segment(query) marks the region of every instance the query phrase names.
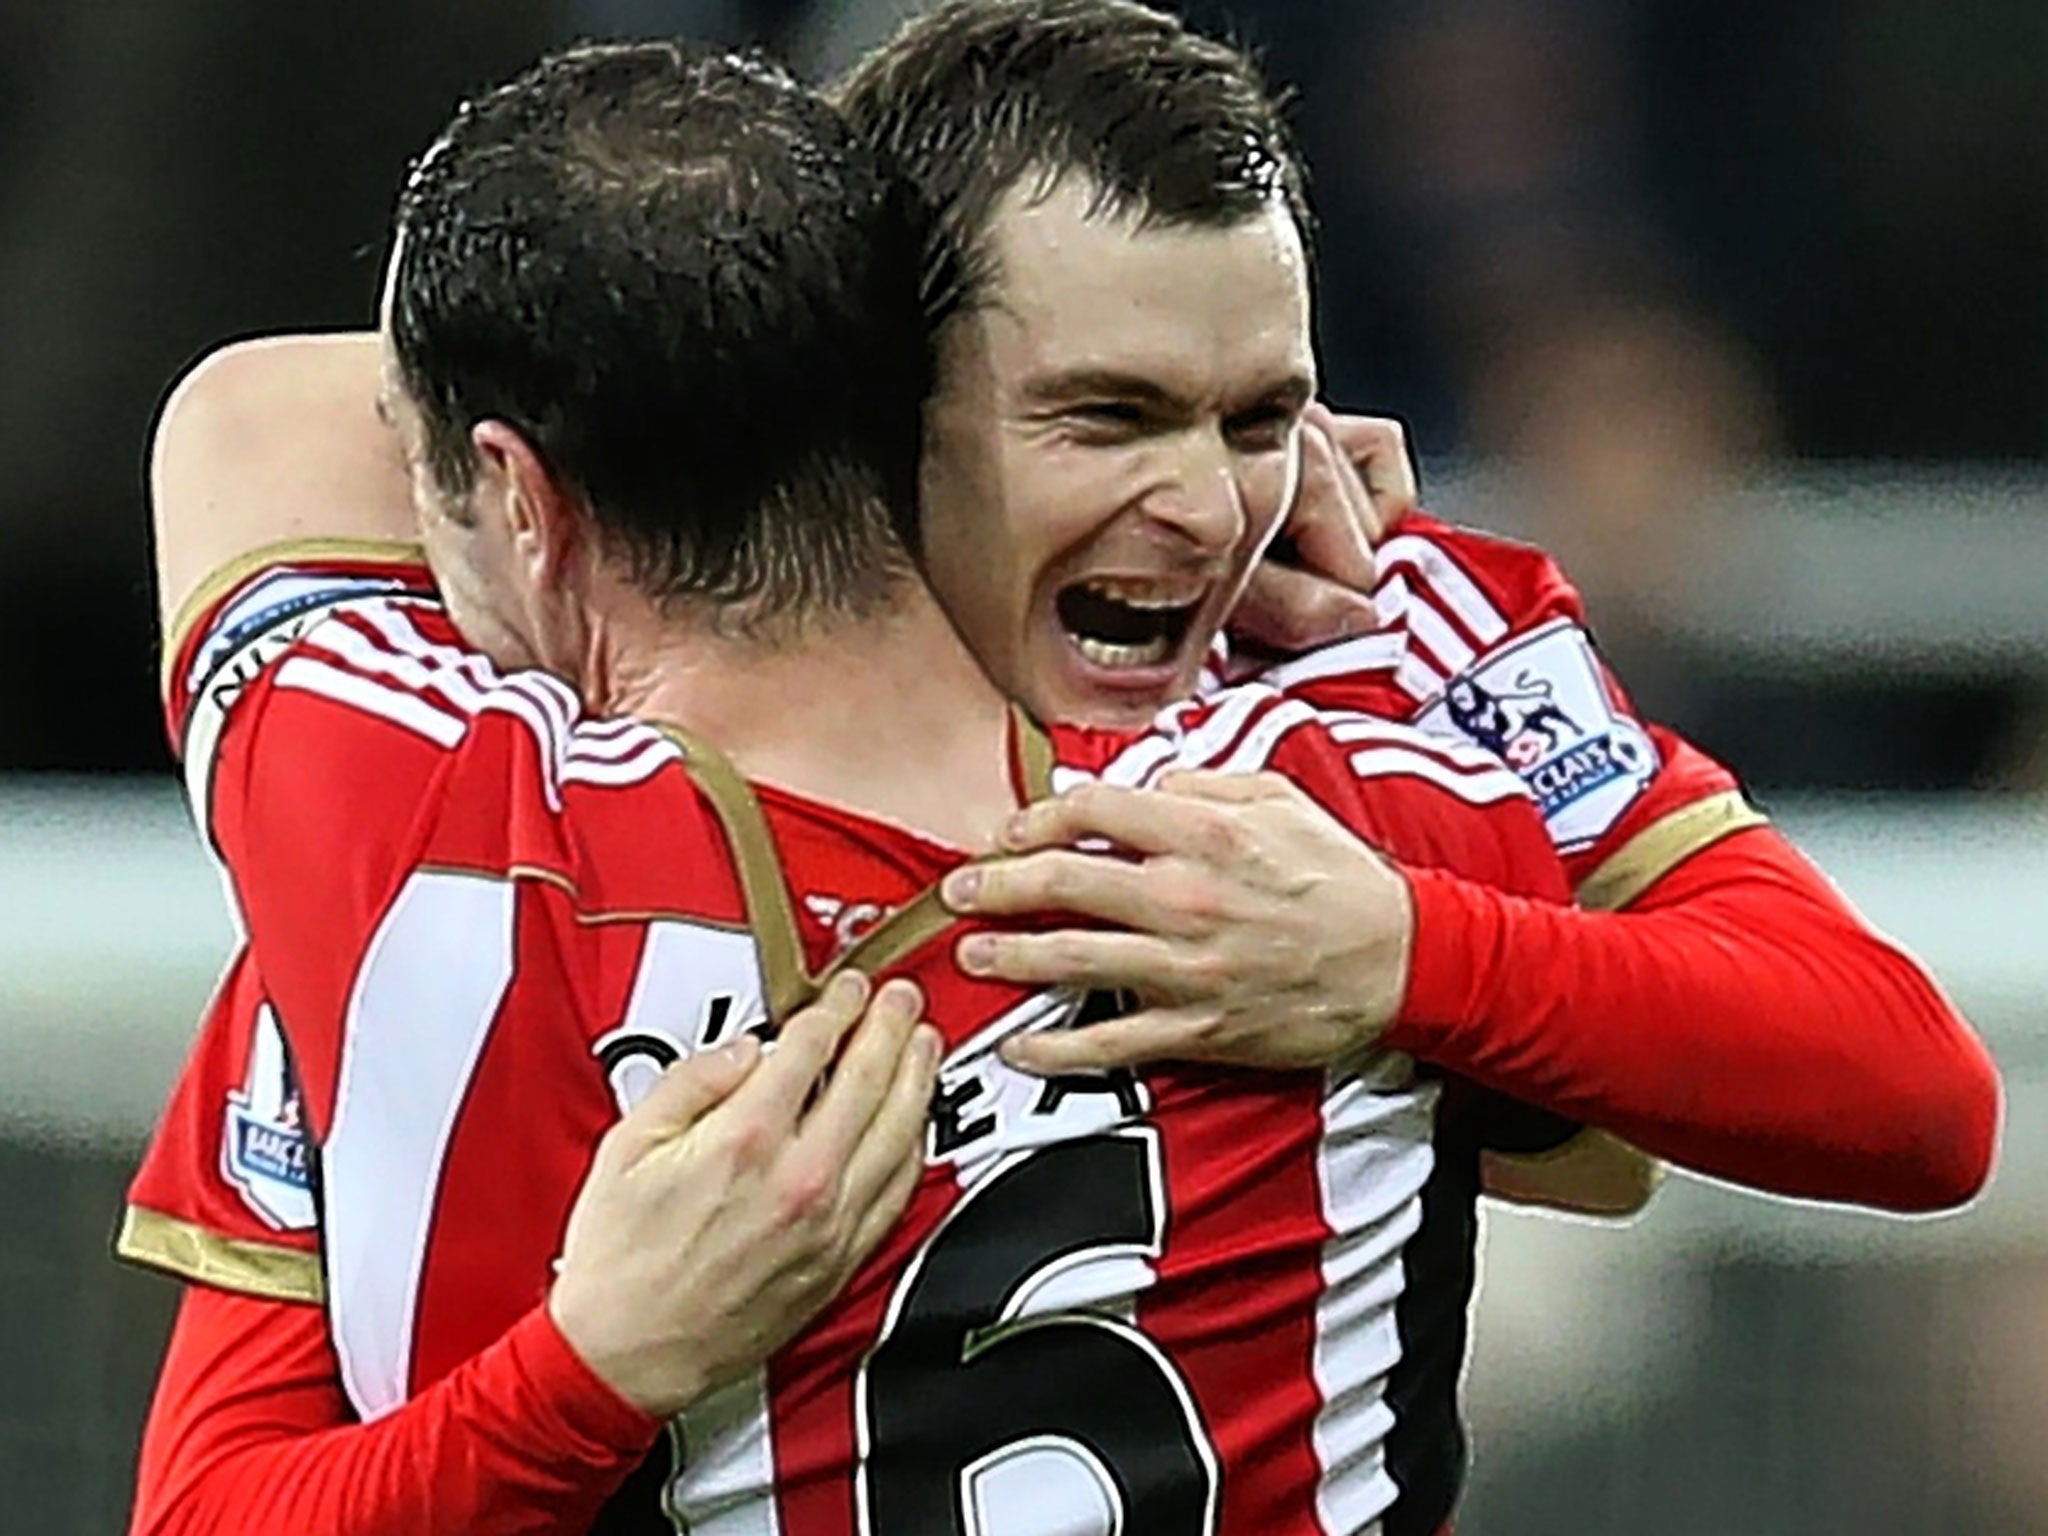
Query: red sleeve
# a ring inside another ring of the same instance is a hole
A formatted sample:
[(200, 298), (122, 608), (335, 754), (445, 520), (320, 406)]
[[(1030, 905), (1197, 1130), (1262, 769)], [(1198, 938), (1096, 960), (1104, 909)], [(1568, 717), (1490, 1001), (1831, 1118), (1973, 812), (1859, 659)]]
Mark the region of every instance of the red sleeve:
[(539, 1308), (490, 1347), (394, 1412), (370, 1424), (353, 1423), (337, 1380), (336, 1362), (320, 1310), (195, 1287), (188, 1290), (175, 1325), (143, 1441), (131, 1536), (487, 1536), (581, 1530), (645, 1456), (659, 1425), (616, 1396), (584, 1366)]
[(1678, 736), (1644, 719), (1592, 643), (1582, 598), (1558, 565), (1538, 548), (1416, 514), (1376, 551), (1381, 579), (1374, 596), (1386, 630), (1281, 662), (1262, 679), (1320, 708), (1353, 710), (1412, 722), (1434, 736), (1480, 747), (1506, 762), (1526, 783), (1583, 905), (1621, 906), (1665, 869), (1721, 837), (1763, 820), (1742, 798), (1735, 775)]
[(183, 1071), (132, 1183), (115, 1251), (122, 1259), (206, 1284), (282, 1301), (318, 1302), (322, 1295), (311, 1149), (300, 1096), (282, 1035), (249, 952), (238, 953), (208, 1009)]
[(223, 708), (252, 674), (337, 602), (383, 594), (434, 595), (432, 579), (417, 549), (339, 541), (271, 546), (233, 564), (203, 584), (171, 623), (165, 640), (163, 686), (167, 730), (174, 755), (184, 759), (196, 705), (209, 698)]
[(1407, 1005), (1385, 1042), (1518, 1097), (1609, 1130), (1674, 1163), (1772, 1192), (1904, 1210), (1942, 1209), (1970, 1199), (1989, 1177), (2000, 1110), (1997, 1071), (1971, 1029), (1912, 959), (1868, 929), (1822, 877), (1774, 832), (1756, 827), (1712, 844), (1662, 875), (1624, 913), (1585, 912), (1528, 901), (1432, 870), (1411, 872), (1417, 923)]

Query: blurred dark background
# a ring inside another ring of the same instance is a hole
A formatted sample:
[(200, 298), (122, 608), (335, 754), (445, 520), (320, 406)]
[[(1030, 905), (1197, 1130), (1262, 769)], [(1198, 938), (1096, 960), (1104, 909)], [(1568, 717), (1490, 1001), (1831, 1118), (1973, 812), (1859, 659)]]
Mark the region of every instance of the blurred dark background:
[[(1671, 0), (1191, 0), (1190, 13), (1253, 42), (1297, 98), (1319, 206), (1323, 360), (1333, 399), (1409, 420), (1435, 511), (1534, 537), (1563, 556), (1589, 597), (1599, 637), (1642, 702), (1733, 762), (1876, 919), (1927, 955), (1997, 1048), (2012, 1092), (2004, 1170), (1988, 1199), (1957, 1222), (1896, 1224), (1750, 1199), (1681, 1179), (1627, 1235), (1494, 1214), (1471, 1386), (1481, 1455), (1462, 1529), (1476, 1536), (1991, 1536), (2048, 1531), (2040, 1426), (2048, 1398), (2048, 1030), (2041, 1027), (2048, 862), (2048, 734), (2048, 9), (2037, 0), (1770, 0), (1744, 7)], [(0, 1530), (84, 1535), (123, 1527), (137, 1432), (174, 1288), (106, 1261), (120, 1190), (230, 935), (173, 789), (160, 727), (142, 473), (150, 420), (170, 381), (208, 347), (256, 331), (365, 323), (398, 179), (459, 98), (572, 37), (672, 32), (769, 43), (814, 73), (837, 67), (887, 28), (909, 0), (0, 0), (0, 914), (0, 1274), (15, 1320), (0, 1336)]]
[[(1889, 668), (1779, 663), (1700, 621), (1702, 559), (1739, 493), (1793, 466), (1932, 467), (1900, 513), (1940, 521), (1991, 465), (2039, 467), (2048, 438), (2048, 16), (2036, 0), (1976, 0), (1936, 8), (1897, 0), (1801, 0), (1736, 8), (1688, 0), (1195, 0), (1190, 13), (1256, 44), (1276, 79), (1293, 84), (1321, 216), (1324, 365), (1335, 400), (1405, 415), (1444, 511), (1511, 524), (1562, 552), (1591, 595), (1604, 640), (1645, 702), (1731, 757), (1762, 786), (1941, 787), (2035, 781), (2041, 668), (2024, 655)], [(0, 768), (161, 769), (141, 483), (147, 427), (169, 380), (221, 339), (272, 328), (355, 324), (367, 317), (396, 181), (459, 96), (568, 37), (668, 30), (765, 41), (819, 71), (852, 54), (906, 8), (896, 0), (382, 0), (281, 6), (249, 0), (8, 1), (0, 15)], [(1464, 495), (1467, 466), (1492, 489)], [(1908, 540), (1901, 564), (1931, 558)]]

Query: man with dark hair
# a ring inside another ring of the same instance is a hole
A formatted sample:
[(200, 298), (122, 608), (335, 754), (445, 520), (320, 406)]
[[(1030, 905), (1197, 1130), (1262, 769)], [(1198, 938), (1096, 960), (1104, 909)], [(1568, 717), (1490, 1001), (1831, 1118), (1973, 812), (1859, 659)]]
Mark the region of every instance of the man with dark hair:
[[(1035, 1089), (992, 1056), (994, 1024), (984, 1039), (962, 1042), (943, 1082), (932, 1129), (943, 1197), (925, 1220), (945, 1215), (955, 1183), (981, 1192), (964, 1207), (999, 1221), (987, 1240), (1012, 1245), (1021, 1268), (1002, 1272), (1030, 1326), (1018, 1333), (1055, 1346), (1036, 1378), (1051, 1385), (1042, 1399), (1006, 1368), (1025, 1357), (993, 1348), (1010, 1334), (980, 1335), (1001, 1318), (951, 1310), (932, 1311), (922, 1286), (871, 1295), (890, 1329), (846, 1401), (847, 1345), (872, 1337), (857, 1332), (796, 1361), (775, 1384), (776, 1428), (764, 1460), (767, 1388), (697, 1447), (678, 1498), (700, 1513), (724, 1508), (737, 1520), (760, 1519), (766, 1479), (780, 1480), (784, 1523), (844, 1518), (844, 1482), (858, 1450), (862, 1469), (856, 1491), (872, 1529), (928, 1529), (932, 1519), (969, 1519), (951, 1503), (952, 1470), (966, 1469), (959, 1497), (1015, 1511), (1017, 1478), (1070, 1490), (1044, 1505), (1047, 1520), (1116, 1520), (1124, 1508), (1140, 1530), (1185, 1499), (1195, 1526), (1220, 1517), (1225, 1528), (1278, 1529), (1289, 1519), (1345, 1530), (1382, 1518), (1390, 1529), (1428, 1529), (1448, 1506), (1460, 1472), (1453, 1397), (1470, 1256), (1469, 1223), (1475, 1132), (1462, 1095), (1395, 1071), (1363, 1096), (1353, 1073), (1337, 1073), (1323, 1110), (1296, 1124), (1303, 1084), (1263, 1099), (1254, 1079), (1229, 1091), (1228, 1102), (1261, 1110), (1232, 1132), (1236, 1153), (1278, 1135), (1265, 1176), (1274, 1203), (1257, 1209), (1227, 1200), (1220, 1204), (1233, 1253), (1251, 1213), (1254, 1227), (1276, 1220), (1294, 1233), (1283, 1268), (1310, 1258), (1316, 1282), (1257, 1289), (1244, 1304), (1279, 1309), (1263, 1326), (1231, 1331), (1260, 1341), (1254, 1357), (1231, 1362), (1211, 1332), (1221, 1296), (1235, 1284), (1197, 1235), (1202, 1225), (1182, 1197), (1213, 1201), (1174, 1181), (1172, 1243), (1152, 1280), (1082, 1266), (1092, 1287), (1051, 1286), (1042, 1318), (1031, 1311), (1040, 1222), (1074, 1189), (1098, 1186), (1092, 1161), (1076, 1167), (1076, 1181), (1051, 1192), (987, 1163), (996, 1152), (1043, 1144), (1050, 1119), (1072, 1136), (1084, 1161), (1149, 1153), (1117, 1130), (1154, 1094), (1164, 1128), (1178, 1087), (1204, 1078), (1161, 1072), (1138, 1079), (1059, 1080)], [(989, 247), (1001, 285), (992, 302), (963, 309), (941, 340), (942, 379), (930, 416), (926, 534), (935, 547), (939, 519), (968, 507), (958, 489), (975, 484), (999, 494), (988, 503), (1003, 519), (988, 547), (999, 558), (1016, 555), (996, 624), (976, 635), (956, 592), (946, 598), (979, 659), (1000, 677), (1032, 659), (1047, 620), (1080, 629), (1070, 647), (1089, 668), (1051, 673), (1047, 687), (1073, 689), (1135, 714), (1131, 696), (1164, 687), (1206, 648), (1188, 641), (1221, 621), (1247, 564), (1280, 514), (1293, 457), (1294, 425), (1313, 380), (1306, 342), (1306, 283), (1297, 220), (1277, 181), (1257, 213), (1213, 223), (1148, 224), (1134, 203), (1118, 218), (1078, 180), (1052, 176), (1041, 199), (1012, 186)], [(987, 785), (990, 733), (1002, 729), (988, 690), (915, 587), (869, 624), (817, 627), (709, 604), (692, 604), (645, 584), (646, 570), (619, 586), (624, 569), (597, 557), (632, 543), (536, 442), (549, 425), (543, 411), (526, 420), (468, 419), (480, 471), (461, 506), (490, 512), (463, 520), (431, 511), (426, 520), (430, 550), (465, 632), (501, 659), (537, 660), (579, 683), (587, 704), (644, 710), (652, 699), (673, 716), (709, 727), (750, 772), (828, 799), (850, 801), (967, 844), (993, 819), (988, 796), (960, 793), (960, 785)], [(1363, 718), (1323, 726), (1296, 705), (1253, 693), (1178, 714), (1163, 740), (1093, 757), (1089, 737), (1059, 737), (1071, 778), (1142, 784), (1174, 765), (1256, 766), (1270, 754), (1395, 853), (1421, 865), (1449, 865), (1538, 888), (1544, 879), (1467, 843), (1457, 858), (1439, 844), (1429, 785), (1452, 799), (1482, 799), (1499, 808), (1481, 819), (1510, 845), (1518, 795), (1498, 768), (1454, 746), (1427, 747), (1410, 735)], [(1416, 974), (1447, 960), (1459, 938), (1447, 927), (1408, 934), (1374, 916), (1404, 884), (1303, 798), (1275, 803), (1263, 788), (1247, 808), (1219, 804), (1219, 795), (1174, 812), (1180, 825), (1237, 831), (1196, 840), (1197, 851), (1239, 847), (1246, 823), (1270, 845), (1277, 827), (1304, 856), (1339, 859), (1352, 907), (1346, 936), (1393, 930), (1403, 941), (1369, 954), (1366, 966), (1320, 967), (1286, 1002), (1338, 999), (1341, 1006), (1304, 1008), (1289, 1031), (1269, 1031), (1252, 1043), (1264, 1064), (1300, 1066), (1357, 1057), (1400, 1010), (1402, 1028), (1426, 1022), (1399, 1009), (1409, 944)], [(804, 990), (773, 954), (829, 953), (849, 912), (908, 903), (917, 882), (898, 880), (892, 895), (867, 871), (852, 890), (800, 886), (805, 909), (831, 926), (799, 934), (773, 910), (777, 879), (744, 877), (744, 909), (758, 925), (773, 1014)], [(617, 1094), (657, 1057), (716, 1038), (747, 1011), (735, 992), (706, 991), (700, 1016), (681, 1041), (624, 1026), (595, 1044)], [(1076, 1302), (1134, 1313), (1164, 1353), (1119, 1357), (1108, 1372), (1059, 1367), (1060, 1348), (1095, 1334), (1093, 1323), (1077, 1332), (1069, 1310)], [(1125, 1451), (1166, 1457), (1140, 1476), (1116, 1454), (1098, 1478), (1087, 1456), (1049, 1444), (1036, 1459), (1004, 1449), (1058, 1433), (1099, 1408), (1110, 1416), (1096, 1431), (1114, 1443), (1117, 1420), (1153, 1429)], [(669, 763), (635, 736), (571, 742), (568, 764), (617, 789), (625, 772)], [(945, 1276), (950, 1308), (967, 1300), (947, 1287), (974, 1277), (973, 1255), (916, 1220), (907, 1243), (930, 1242), (911, 1275)], [(901, 919), (859, 950), (867, 963), (899, 947), (927, 967), (930, 907), (912, 902)], [(1147, 1212), (1096, 1212), (1108, 1225), (1078, 1233), (1081, 1252), (1098, 1242), (1145, 1249)], [(1304, 1155), (1320, 1162), (1325, 1204), (1289, 1216), (1281, 1189), (1314, 1189), (1313, 1177), (1295, 1188), (1280, 1170)], [(1332, 921), (1322, 870), (1282, 859), (1272, 866), (1300, 881), (1291, 902)], [(1358, 777), (1392, 776), (1403, 788), (1376, 783), (1373, 796), (1418, 794), (1404, 816), (1377, 819), (1358, 799)], [(1126, 821), (1119, 830), (1149, 881), (1176, 848)], [(738, 850), (762, 846), (761, 827), (739, 800), (713, 795)], [(669, 620), (694, 615), (701, 633), (650, 627), (604, 597), (654, 601)], [(896, 668), (913, 648), (930, 707), (905, 718)], [(519, 865), (579, 891), (606, 866), (595, 859), (568, 871), (542, 857)], [(1150, 1409), (1135, 1410), (1121, 1391), (1078, 1404), (1071, 1388), (1107, 1379), (1140, 1394), (1156, 1388)], [(1036, 531), (1018, 517), (1021, 490), (1041, 492), (1041, 506), (1067, 520)], [(555, 380), (556, 398), (572, 399), (603, 354), (589, 353)], [(1487, 1059), (1481, 1065), (1540, 1099), (1549, 1086), (1540, 1072), (1516, 1081), (1513, 1061)], [(1269, 1407), (1289, 1428), (1256, 1448), (1240, 1439)], [(635, 280), (593, 285), (623, 306), (660, 288)], [(1308, 1328), (1278, 1322), (1289, 1306), (1311, 1305), (1319, 1294), (1328, 1302)], [(1400, 1235), (1423, 1209), (1437, 1211), (1427, 1245)], [(445, 509), (450, 487), (422, 469), (426, 505)], [(455, 687), (448, 672), (429, 668), (426, 681), (409, 680), (415, 695)], [(826, 1416), (798, 1429), (780, 1416), (806, 1400)], [(496, 357), (482, 344), (472, 356), (519, 377), (527, 359)], [(456, 673), (467, 667), (454, 632), (435, 632), (428, 651), (457, 650)], [(1560, 944), (1600, 923), (1559, 914)], [(693, 685), (675, 692), (654, 660), (685, 668)], [(1377, 1146), (1393, 1154), (1378, 1171), (1346, 1160)], [(805, 709), (801, 721), (766, 715), (760, 705), (768, 699)], [(405, 431), (423, 440), (402, 392), (393, 409)], [(832, 679), (832, 709), (819, 696), (820, 666), (848, 671)], [(1455, 893), (1468, 883), (1432, 874), (1409, 879)], [(903, 848), (895, 855), (910, 870), (930, 865), (928, 844), (923, 859)], [(1332, 759), (1311, 744), (1333, 735), (1347, 744)], [(718, 778), (710, 755), (693, 746), (687, 760)], [(1062, 478), (1075, 502), (1063, 510), (1048, 494)], [(1349, 1123), (1370, 1105), (1394, 1120)], [(945, 562), (934, 546), (930, 565), (943, 593)], [(479, 243), (482, 253), (505, 250), (503, 231)], [(898, 754), (904, 739), (916, 739), (919, 753), (907, 765)], [(1014, 1167), (1042, 1173), (1052, 1164), (1026, 1156)], [(1426, 1280), (1422, 1269), (1425, 1251), (1444, 1273)], [(986, 1349), (979, 1375), (958, 1369)], [(718, 397), (728, 412), (761, 405)], [(1661, 1109), (1640, 1111), (1655, 1134)], [(493, 1316), (485, 1306), (469, 1323), (482, 1328)], [(1071, 25), (1087, 7), (1059, 7)], [(1115, 795), (1097, 794), (1096, 806), (1122, 806)], [(1032, 1015), (1040, 1024), (1065, 1015), (1049, 1009)], [(1026, 582), (1033, 600), (1017, 602), (1012, 592)], [(1143, 960), (1143, 951), (1126, 948), (1121, 964)], [(858, 636), (874, 642), (872, 655), (850, 642)], [(935, 1511), (918, 1500), (939, 1489)], [(1016, 19), (1027, 8), (994, 7)], [(770, 812), (791, 807), (772, 794)], [(1378, 884), (1360, 882), (1360, 862)], [(848, 1410), (861, 1431), (849, 1439)], [(385, 673), (409, 681), (405, 666)], [(365, 636), (352, 620), (344, 633)]]
[[(1997, 1117), (1996, 1075), (1967, 1026), (1909, 956), (1876, 934), (1746, 800), (1732, 774), (1670, 731), (1640, 719), (1590, 643), (1578, 594), (1540, 551), (1410, 514), (1378, 551), (1377, 577), (1359, 574), (1364, 491), (1314, 416), (1304, 437), (1304, 483), (1288, 528), (1298, 556), (1334, 577), (1375, 585), (1371, 601), (1267, 561), (1261, 636), (1335, 641), (1263, 674), (1308, 701), (1416, 723), (1442, 738), (1499, 748), (1535, 795), (1581, 902), (1616, 918), (1531, 908), (1412, 870), (1399, 877), (1279, 786), (1185, 778), (1162, 796), (1097, 785), (1021, 817), (998, 861), (948, 884), (956, 908), (985, 915), (1075, 912), (1129, 931), (1034, 931), (979, 937), (962, 962), (981, 974), (1129, 988), (1154, 1004), (1137, 1015), (1019, 1044), (1015, 1057), (1042, 1070), (1094, 1069), (1176, 1057), (1258, 1064), (1289, 1058), (1304, 1016), (1323, 1018), (1501, 1090), (1556, 1106), (1679, 1164), (1770, 1191), (1914, 1210), (1960, 1204), (1987, 1176)], [(923, 565), (983, 668), (1042, 716), (1127, 725), (1191, 692), (1230, 605), (1173, 563), (1229, 524), (1229, 506), (1275, 494), (1274, 423), (1288, 419), (1290, 381), (1199, 349), (1214, 316), (1250, 306), (1250, 294), (1205, 286), (1182, 249), (1284, 215), (1305, 236), (1302, 167), (1253, 60), (1137, 0), (951, 0), (913, 18), (839, 82), (836, 99), (912, 190), (937, 358), (922, 488)], [(1549, 704), (1497, 743), (1476, 733), (1446, 693), (1452, 683)], [(1401, 1017), (1373, 1011), (1388, 965), (1400, 975)], [(1511, 1194), (1522, 1172), (1501, 1165), (1495, 1183)]]
[[(645, 1461), (662, 1419), (749, 1377), (871, 1254), (915, 1190), (939, 1046), (912, 985), (770, 970), (775, 1052), (745, 1031), (764, 1011), (743, 890), (720, 852), (719, 801), (691, 787), (696, 763), (653, 727), (582, 717), (586, 703), (662, 714), (681, 659), (848, 624), (915, 588), (891, 515), (910, 504), (925, 356), (892, 193), (828, 105), (763, 63), (656, 44), (572, 50), (465, 108), (407, 184), (389, 285), (392, 382), (380, 397), (408, 450), (396, 463), (365, 389), (337, 399), (333, 379), (376, 379), (376, 347), (346, 338), (227, 351), (192, 378), (168, 408), (152, 477), (169, 642), (168, 712), (202, 825), (227, 868), (247, 937), (134, 1185), (119, 1250), (189, 1280), (144, 1446), (136, 1531), (463, 1531), (661, 1527), (666, 1462)], [(417, 558), (376, 544), (275, 544), (335, 503), (354, 534), (427, 535), (446, 610)], [(808, 408), (764, 453), (764, 404), (795, 392)], [(350, 477), (401, 487), (394, 506), (352, 507)], [(408, 463), (426, 519), (416, 525), (402, 490)]]
[[(1413, 1378), (1431, 1425), (1451, 1414), (1470, 1244), (1413, 1241), (1436, 1169), (1468, 1219), (1487, 1099), (1374, 1052), (1330, 1072), (1215, 1074), (1168, 1069), (1040, 1082), (1002, 1063), (997, 1045), (1086, 1016), (1084, 996), (963, 978), (932, 885), (1055, 774), (1137, 783), (1176, 766), (1280, 766), (1349, 827), (1404, 857), (1554, 900), (1563, 885), (1524, 792), (1497, 763), (1371, 722), (1327, 720), (1265, 688), (1225, 694), (1138, 737), (1030, 725), (980, 670), (902, 554), (926, 352), (885, 186), (820, 105), (762, 67), (651, 47), (573, 51), (468, 107), (420, 164), (403, 198), (387, 289), (382, 410), (402, 444), (429, 571), (367, 551), (265, 546), (280, 519), (362, 534), (408, 532), (411, 509), (360, 505), (304, 445), (344, 421), (365, 348), (349, 340), (228, 352), (167, 408), (153, 480), (167, 604), (208, 564), (229, 566), (173, 628), (172, 702), (198, 807), (229, 872), (249, 943), (137, 1187), (123, 1251), (195, 1280), (148, 1437), (139, 1529), (638, 1529), (665, 1517), (742, 1529), (926, 1531), (957, 1525), (1260, 1531), (1374, 1520), (1399, 1489), (1375, 1382)], [(1204, 316), (1202, 354), (1259, 381), (1265, 421), (1240, 444), (1284, 481), (1296, 417), (1313, 392), (1305, 261), (1290, 212), (1278, 205), (1175, 249), (1183, 276), (1247, 301)], [(1232, 499), (1200, 542), (1146, 553), (1229, 599), (1279, 520), (1282, 498)], [(813, 1104), (805, 1101), (859, 994), (802, 1006), (853, 966), (891, 977)], [(833, 893), (888, 913), (854, 942), (794, 914)], [(1394, 1298), (1415, 1265), (1431, 1344), (1399, 1359)], [(808, 407), (764, 464), (753, 423), (794, 392)], [(933, 1096), (931, 1058), (902, 981), (921, 984), (948, 1053)], [(627, 1473), (675, 1413), (682, 1464)], [(760, 1026), (781, 1026), (775, 1054), (713, 1055)], [(931, 1102), (924, 1160), (902, 1155), (919, 1096)], [(1310, 1026), (1297, 1065), (1348, 1048)], [(267, 384), (257, 402), (225, 376), (248, 363)], [(1178, 470), (1145, 497), (1174, 516)], [(1337, 735), (1364, 727), (1376, 744), (1365, 763)]]

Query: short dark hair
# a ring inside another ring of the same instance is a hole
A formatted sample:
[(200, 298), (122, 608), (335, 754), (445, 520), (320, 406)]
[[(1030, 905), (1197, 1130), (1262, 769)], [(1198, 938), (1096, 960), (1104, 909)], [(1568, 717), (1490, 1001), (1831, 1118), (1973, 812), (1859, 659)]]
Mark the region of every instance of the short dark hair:
[(833, 91), (848, 120), (911, 190), (918, 217), (926, 317), (935, 332), (955, 311), (984, 302), (996, 277), (989, 235), (995, 206), (1013, 187), (1029, 181), (1036, 195), (1050, 195), (1068, 175), (1083, 175), (1094, 191), (1092, 214), (1129, 217), (1145, 225), (1227, 228), (1248, 220), (1282, 198), (1307, 243), (1311, 230), (1304, 167), (1284, 121), (1283, 102), (1269, 90), (1254, 59), (1241, 49), (1192, 31), (1180, 18), (1132, 0), (950, 0), (915, 18), (849, 70)]
[(480, 420), (505, 420), (585, 502), (602, 535), (630, 560), (635, 579), (654, 596), (740, 606), (761, 617), (870, 606), (895, 588), (914, 529), (920, 409), (928, 382), (909, 224), (893, 184), (827, 101), (761, 58), (662, 41), (573, 46), (464, 106), (413, 169), (400, 201), (390, 324), (403, 386), (425, 417), (427, 467), (445, 493), (467, 494), (478, 470), (469, 432)]

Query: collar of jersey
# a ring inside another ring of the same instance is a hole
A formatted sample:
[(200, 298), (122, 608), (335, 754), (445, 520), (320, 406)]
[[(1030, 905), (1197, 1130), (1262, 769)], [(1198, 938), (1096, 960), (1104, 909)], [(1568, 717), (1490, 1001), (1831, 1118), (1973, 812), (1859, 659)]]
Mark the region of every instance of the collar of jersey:
[[(765, 1001), (774, 1027), (814, 999), (837, 973), (853, 967), (875, 976), (942, 933), (955, 919), (931, 886), (883, 920), (817, 974), (809, 972), (789, 884), (766, 817), (754, 788), (725, 754), (709, 742), (677, 725), (657, 722), (659, 729), (681, 749), (683, 766), (721, 826), (736, 864), (750, 929), (758, 945)], [(1008, 738), (1012, 779), (1021, 800), (1028, 802), (1049, 796), (1055, 751), (1047, 731), (1025, 711), (1012, 705)]]

